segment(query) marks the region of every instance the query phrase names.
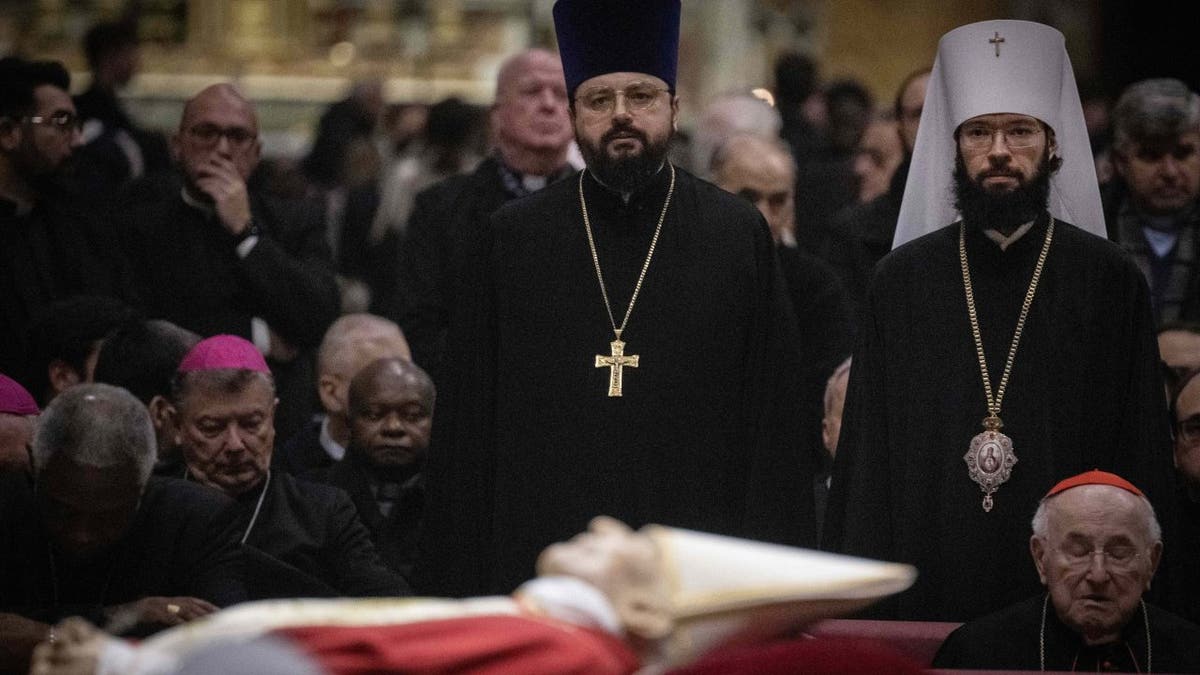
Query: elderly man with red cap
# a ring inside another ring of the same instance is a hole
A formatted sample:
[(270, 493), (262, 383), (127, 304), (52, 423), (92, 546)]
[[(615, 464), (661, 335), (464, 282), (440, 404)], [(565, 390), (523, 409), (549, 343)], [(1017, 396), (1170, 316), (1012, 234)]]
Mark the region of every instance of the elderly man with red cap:
[(1046, 592), (964, 625), (947, 638), (933, 664), (939, 668), (1128, 672), (1200, 672), (1200, 627), (1142, 600), (1158, 567), (1163, 549), (1161, 530), (1153, 509), (1141, 490), (1120, 476), (1094, 469), (1059, 482), (1042, 499), (1032, 521), (1033, 534), (1028, 543), (1036, 569)]
[(681, 6), (678, 0), (558, 0), (553, 11), (575, 135), (587, 169), (496, 211), (468, 259), (470, 293), (450, 328), (445, 376), (429, 461), (426, 541), (416, 583), (422, 590), (455, 595), (509, 591), (531, 575), (539, 550), (582, 529), (592, 517), (606, 512), (636, 527), (651, 522), (786, 543), (812, 543), (815, 537), (811, 483), (817, 456), (801, 446), (797, 411), (801, 409), (796, 331), (768, 227), (753, 205), (675, 167), (666, 157), (681, 105), (675, 91)]
[(349, 496), (340, 490), (295, 478), (270, 468), (275, 436), (274, 419), (276, 404), (274, 381), (261, 353), (246, 339), (229, 335), (218, 335), (199, 342), (181, 361), (170, 395), (177, 438), (186, 466), (185, 477), (233, 497), (241, 507), (238, 536), (247, 560), (247, 587), (253, 597), (395, 596), (407, 593), (407, 582), (384, 566)]

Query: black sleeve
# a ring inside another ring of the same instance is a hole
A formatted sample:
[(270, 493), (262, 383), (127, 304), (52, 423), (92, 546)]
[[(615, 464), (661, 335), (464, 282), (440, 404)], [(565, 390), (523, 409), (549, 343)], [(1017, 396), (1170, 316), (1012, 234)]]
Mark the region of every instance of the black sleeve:
[(344, 594), (357, 597), (390, 596), (405, 596), (411, 593), (409, 586), (403, 578), (385, 566), (371, 540), (369, 532), (358, 516), (357, 510), (349, 496), (339, 488), (329, 488), (336, 495), (330, 507), (327, 533), (330, 538), (323, 554), (335, 586)]
[(307, 201), (287, 208), (260, 206), (253, 217), (261, 220), (262, 236), (246, 257), (240, 260), (238, 268), (253, 294), (255, 314), (261, 317), (290, 344), (301, 348), (312, 348), (319, 344), (328, 326), (335, 320), (340, 309), (339, 291), (331, 266), (331, 255), (325, 240), (323, 214), (314, 202)]
[(177, 568), (182, 574), (183, 587), (187, 588), (188, 595), (206, 600), (220, 607), (226, 607), (246, 601), (249, 597), (244, 575), (244, 562), (239, 540), (242, 533), (238, 518), (239, 508), (230, 499), (226, 505), (215, 505), (205, 513), (196, 518), (196, 526), (185, 529), (184, 534), (187, 541), (180, 542), (180, 550), (189, 555)]
[(435, 370), (441, 360), (449, 317), (446, 295), (447, 274), (451, 274), (446, 232), (451, 214), (443, 197), (443, 187), (436, 186), (422, 192), (416, 196), (404, 241), (401, 247), (397, 297), (397, 319), (412, 349), (414, 361), (428, 370)]

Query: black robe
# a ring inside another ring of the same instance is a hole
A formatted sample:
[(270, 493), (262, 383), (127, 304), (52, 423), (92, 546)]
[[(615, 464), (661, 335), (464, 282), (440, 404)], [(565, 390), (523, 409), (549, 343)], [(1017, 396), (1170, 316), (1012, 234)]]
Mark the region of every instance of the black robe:
[[(1168, 543), (1173, 530), (1170, 432), (1147, 289), (1141, 273), (1114, 244), (1059, 221), (1036, 295), (1030, 309), (1000, 414), (1017, 459), (1009, 480), (998, 488), (991, 512), (983, 512), (981, 488), (969, 478), (964, 456), (988, 411), (966, 306), (958, 249), (958, 225), (949, 226), (899, 248), (882, 261), (873, 282), (851, 374), (821, 546), (834, 551), (913, 564), (921, 573), (911, 590), (876, 608), (875, 615), (910, 620), (967, 620), (1008, 605), (1039, 590), (1040, 585), (1028, 553), (1030, 521), (1040, 498), (1059, 480), (1095, 468), (1115, 472), (1142, 488), (1157, 510)], [(967, 228), (967, 252), (992, 387), (998, 386), (1017, 320), (1049, 222), (1045, 217), (1005, 251), (976, 229)]]
[[(624, 397), (608, 397), (609, 369), (595, 367), (596, 355), (609, 355), (613, 333), (601, 297), (580, 211), (578, 174), (498, 210), (465, 269), (476, 274), (467, 284), (450, 335), (450, 351), (427, 468), (427, 512), (417, 580), (419, 590), (447, 596), (509, 591), (534, 574), (534, 560), (544, 547), (585, 530), (591, 518), (606, 513), (636, 528), (649, 522), (795, 544), (813, 543), (812, 455), (799, 448), (800, 375), (794, 325), (769, 231), (753, 206), (679, 170), (674, 194), (651, 265), (625, 333), (626, 354), (640, 356), (640, 366), (624, 370)], [(585, 174), (585, 193), (603, 272), (618, 323), (628, 304), (667, 193), (669, 171), (665, 169), (627, 204)]]
[(150, 596), (188, 596), (204, 599), (218, 606), (229, 606), (248, 599), (243, 577), (243, 562), (237, 539), (242, 530), (236, 527), (237, 508), (232, 501), (217, 492), (176, 479), (152, 477), (147, 484), (135, 520), (119, 542), (99, 558), (77, 566), (53, 553), (32, 490), (27, 482), (7, 475), (0, 483), (4, 495), (0, 507), (0, 611), (20, 614), (32, 619), (52, 623), (75, 614), (103, 624), (102, 609)]
[(28, 327), (44, 307), (55, 301), (79, 294), (111, 296), (135, 304), (136, 296), (129, 268), (118, 248), (112, 244), (113, 233), (69, 193), (56, 193), (40, 200), (29, 213), (17, 216), (14, 203), (0, 198), (0, 348), (0, 372), (20, 381), (33, 391), (38, 378), (28, 371)]
[(372, 541), (385, 565), (406, 578), (411, 575), (416, 553), (416, 545), (424, 509), (424, 478), (416, 469), (398, 479), (400, 490), (387, 516), (382, 512), (376, 498), (372, 468), (349, 449), (345, 459), (326, 467), (315, 469), (304, 475), (306, 479), (336, 487), (346, 492), (354, 503), (360, 519), (370, 533)]
[(266, 488), (267, 492), (256, 520), (253, 515), (262, 491), (257, 489), (240, 496), (239, 539), (253, 521), (246, 543), (248, 578), (251, 596), (255, 598), (352, 596), (359, 597), (408, 595), (407, 581), (384, 566), (353, 503), (345, 492), (329, 486), (295, 478), (284, 472), (274, 471)]
[[(1200, 673), (1200, 627), (1151, 604), (1145, 604), (1149, 620), (1150, 664), (1147, 663), (1146, 623), (1142, 611), (1138, 609), (1123, 629), (1120, 640), (1111, 644), (1087, 647), (1080, 637), (1060, 620), (1052, 603), (1045, 607), (1045, 671), (1115, 672), (1148, 672), (1148, 665), (1157, 673)], [(1011, 670), (1037, 671), (1041, 667), (1040, 647), (1042, 613), (1046, 595), (1041, 594), (961, 626), (948, 636), (935, 657), (932, 666), (936, 669)]]

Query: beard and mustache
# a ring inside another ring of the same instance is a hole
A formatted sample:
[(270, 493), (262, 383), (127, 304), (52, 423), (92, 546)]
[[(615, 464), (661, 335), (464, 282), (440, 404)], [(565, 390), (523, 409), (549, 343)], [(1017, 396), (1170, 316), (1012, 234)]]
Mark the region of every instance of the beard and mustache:
[[(651, 142), (645, 133), (628, 125), (615, 126), (602, 135), (598, 144), (594, 145), (583, 139), (578, 140), (579, 148), (588, 168), (601, 183), (613, 190), (626, 194), (634, 192), (646, 184), (662, 167), (666, 159), (673, 133), (668, 133), (661, 141)], [(612, 156), (606, 150), (607, 145), (620, 138), (635, 138), (642, 144), (641, 153)]]
[[(1018, 171), (1008, 166), (990, 167), (974, 180), (969, 174), (961, 154), (956, 157), (954, 173), (954, 188), (955, 206), (968, 226), (986, 230), (993, 229), (1003, 233), (1009, 233), (1017, 227), (1036, 218), (1047, 209), (1051, 177), (1061, 164), (1061, 159), (1051, 156), (1048, 149), (1039, 164), (1036, 173), (1030, 178), (1023, 180)], [(1019, 184), (1011, 190), (989, 190), (983, 186), (983, 180), (993, 176), (1010, 176), (1018, 179)]]

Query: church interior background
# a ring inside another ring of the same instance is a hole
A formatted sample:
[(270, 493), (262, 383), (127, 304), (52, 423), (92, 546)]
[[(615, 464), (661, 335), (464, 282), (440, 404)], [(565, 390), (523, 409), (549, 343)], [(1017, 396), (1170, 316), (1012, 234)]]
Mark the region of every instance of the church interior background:
[[(490, 102), (496, 69), (505, 57), (527, 46), (554, 47), (552, 0), (0, 0), (0, 53), (62, 60), (73, 73), (73, 90), (82, 91), (89, 78), (79, 42), (93, 22), (133, 13), (143, 42), (141, 72), (122, 93), (131, 112), (146, 128), (173, 129), (184, 98), (212, 82), (233, 79), (257, 103), (267, 156), (294, 156), (304, 151), (322, 109), (345, 95), (354, 81), (379, 79), (389, 102), (433, 102), (452, 95), (481, 106)], [(1153, 4), (1091, 0), (684, 0), (679, 83), (684, 129), (705, 103), (720, 94), (771, 86), (770, 62), (783, 50), (798, 49), (817, 60), (823, 80), (851, 77), (866, 85), (880, 107), (888, 106), (903, 75), (931, 63), (939, 36), (957, 25), (989, 18), (1032, 19), (1053, 25), (1065, 33), (1078, 80), (1112, 89), (1145, 75), (1175, 75), (1195, 84), (1198, 60), (1182, 59), (1156, 31), (1169, 30), (1169, 15), (1154, 15)], [(1163, 67), (1187, 71), (1166, 74)]]

